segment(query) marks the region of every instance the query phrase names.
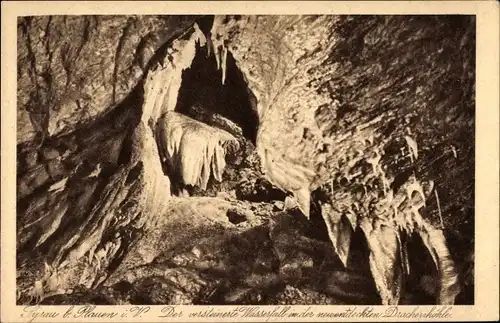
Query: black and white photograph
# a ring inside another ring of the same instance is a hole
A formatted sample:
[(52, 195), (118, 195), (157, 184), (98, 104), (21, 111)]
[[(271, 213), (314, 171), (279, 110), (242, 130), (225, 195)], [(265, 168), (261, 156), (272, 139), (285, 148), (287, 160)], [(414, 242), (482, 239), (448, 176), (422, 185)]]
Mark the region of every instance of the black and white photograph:
[(289, 15), (217, 14), (181, 15), (110, 15), (97, 13), (92, 15), (33, 15), (17, 17), (16, 171), (16, 229), (16, 305), (475, 305), (475, 288), (476, 50), (476, 16), (449, 14), (358, 15), (352, 14)]

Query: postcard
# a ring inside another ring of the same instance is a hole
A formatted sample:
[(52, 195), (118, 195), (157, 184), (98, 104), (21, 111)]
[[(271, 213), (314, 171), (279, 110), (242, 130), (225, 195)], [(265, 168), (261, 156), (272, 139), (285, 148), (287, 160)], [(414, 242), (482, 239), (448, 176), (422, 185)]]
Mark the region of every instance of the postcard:
[(430, 1), (310, 2), (291, 1), (193, 2), (99, 1), (91, 2), (2, 2), (2, 86), (1, 319), (6, 322), (224, 322), (345, 321), (456, 321), (499, 320), (499, 4), (494, 1), (437, 2)]

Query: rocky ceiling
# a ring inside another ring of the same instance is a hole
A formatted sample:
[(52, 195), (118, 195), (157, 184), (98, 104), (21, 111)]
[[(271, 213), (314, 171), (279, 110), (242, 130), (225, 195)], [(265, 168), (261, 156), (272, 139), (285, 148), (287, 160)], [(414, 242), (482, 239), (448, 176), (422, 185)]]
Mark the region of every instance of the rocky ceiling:
[(115, 304), (464, 304), (473, 303), (474, 228), (475, 20), (468, 16), (235, 16), (52, 16), (26, 17), (18, 19), (17, 226), (18, 302)]

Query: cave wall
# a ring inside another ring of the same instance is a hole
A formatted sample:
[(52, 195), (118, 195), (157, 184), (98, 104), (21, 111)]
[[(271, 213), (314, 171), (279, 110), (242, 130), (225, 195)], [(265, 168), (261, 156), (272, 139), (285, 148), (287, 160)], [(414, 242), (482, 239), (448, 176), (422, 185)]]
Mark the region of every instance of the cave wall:
[[(355, 218), (372, 217), (375, 212), (383, 218), (407, 214), (398, 226), (405, 229), (418, 227), (414, 220), (422, 216), (433, 228), (443, 228), (454, 260), (458, 261), (464, 273), (470, 272), (473, 249), (474, 204), (475, 58), (475, 18), (469, 16), (259, 16), (217, 17), (211, 32), (215, 35), (214, 47), (220, 46), (222, 52), (229, 50), (248, 79), (250, 88), (257, 96), (260, 123), (257, 145), (269, 178), (279, 186), (294, 193), (303, 212), (309, 213), (309, 192), (318, 189), (330, 194), (333, 216), (350, 213)], [(394, 202), (415, 188), (423, 195), (416, 199), (408, 195), (409, 204)], [(259, 36), (255, 38), (255, 30), (259, 30)]]
[(137, 84), (143, 75), (149, 61), (158, 48), (170, 38), (192, 24), (195, 18), (191, 16), (105, 16), (93, 15), (91, 16), (38, 16), (18, 18), (17, 58), (18, 64), (18, 84), (17, 88), (18, 112), (18, 121), (17, 144), (32, 141), (39, 143), (46, 137), (70, 132), (77, 126), (82, 125), (109, 111), (124, 99)]
[[(474, 107), (475, 20), (465, 16), (216, 16), (211, 30), (202, 23), (193, 25), (193, 17), (44, 17), (24, 18), (19, 21), (18, 54), (18, 183), (18, 232), (23, 253), (35, 246), (39, 255), (21, 263), (23, 269), (34, 267), (33, 277), (24, 277), (24, 287), (39, 279), (58, 279), (54, 286), (70, 287), (80, 282), (91, 287), (107, 278), (107, 269), (144, 260), (141, 254), (127, 256), (129, 243), (147, 235), (146, 226), (154, 228), (168, 203), (170, 180), (162, 170), (155, 129), (165, 113), (177, 109), (183, 81), (200, 46), (212, 52), (222, 85), (230, 81), (237, 68), (252, 94), (249, 106), (258, 114), (258, 122), (248, 121), (247, 127), (258, 126), (255, 142), (267, 180), (284, 191), (292, 192), (303, 215), (309, 216), (312, 192), (321, 193), (330, 205), (327, 225), (335, 226), (337, 219), (350, 215), (341, 225), (365, 232), (373, 258), (371, 271), (377, 270), (391, 282), (400, 280), (401, 272), (391, 272), (400, 230), (419, 229), (429, 251), (438, 248), (443, 261), (436, 266), (451, 277), (441, 283), (453, 285), (439, 296), (443, 302), (453, 302), (456, 294), (455, 262), (462, 280), (472, 286), (474, 203)], [(400, 291), (381, 285), (379, 276), (377, 288), (385, 303), (397, 302)], [(72, 202), (81, 205), (74, 220), (82, 226), (75, 231), (67, 230), (74, 208), (67, 208)], [(387, 229), (377, 227), (379, 218), (391, 219)], [(391, 218), (393, 207), (404, 217)], [(56, 269), (42, 267), (47, 259)], [(339, 252), (341, 245), (340, 240), (333, 243)], [(125, 216), (114, 218), (115, 210)], [(82, 40), (68, 42), (70, 36)], [(67, 265), (56, 273), (60, 263)]]
[[(312, 189), (328, 181), (340, 182), (341, 178), (347, 177), (349, 182), (356, 182), (356, 172), (369, 163), (362, 160), (378, 150), (382, 155), (381, 164), (395, 177), (409, 169), (415, 169), (420, 176), (435, 180), (437, 185), (442, 187), (443, 211), (453, 211), (452, 206), (473, 198), (474, 133), (474, 105), (475, 22), (473, 17), (463, 16), (286, 16), (248, 16), (231, 19), (222, 18), (212, 32), (219, 33), (248, 79), (251, 89), (258, 94), (260, 121), (258, 144), (289, 161), (315, 171), (316, 175), (312, 183)], [(412, 164), (404, 136), (410, 136), (418, 145), (419, 158)], [(259, 29), (259, 37), (254, 37), (255, 29)], [(453, 172), (443, 171), (452, 168)]]
[[(138, 40), (139, 34), (133, 33), (128, 46), (132, 51), (125, 60), (130, 68), (144, 68), (140, 75), (129, 78), (127, 73), (121, 73), (114, 79), (109, 77), (114, 73), (102, 73), (96, 78), (81, 77), (81, 89), (91, 88), (92, 82), (110, 82), (108, 90), (95, 91), (103, 96), (88, 96), (88, 110), (78, 110), (75, 104), (67, 106), (59, 115), (43, 105), (44, 120), (49, 123), (67, 122), (71, 125), (57, 133), (50, 133), (48, 128), (40, 128), (36, 137), (23, 137), (25, 127), (31, 127), (22, 117), (18, 118), (17, 177), (17, 266), (19, 273), (17, 283), (18, 293), (24, 301), (62, 292), (79, 285), (89, 288), (105, 279), (111, 270), (119, 265), (131, 244), (142, 236), (150, 219), (161, 214), (170, 197), (170, 180), (163, 172), (153, 130), (150, 123), (152, 113), (162, 107), (155, 106), (155, 89), (165, 84), (152, 82), (148, 84), (144, 79), (144, 73), (160, 69), (165, 57), (155, 60), (154, 54), (165, 42), (170, 46), (180, 46), (182, 56), (185, 42), (194, 45), (192, 24), (182, 25), (183, 19), (153, 17), (138, 21), (145, 24), (143, 38)], [(79, 17), (71, 26), (91, 19), (98, 22), (93, 40), (83, 44), (89, 47), (79, 59), (71, 60), (72, 74), (86, 73), (96, 67), (89, 66), (95, 51), (106, 51), (107, 65), (116, 60), (111, 40), (105, 32), (112, 33), (118, 47), (128, 48), (123, 40), (120, 46), (118, 30), (132, 28), (134, 17), (97, 17)], [(62, 84), (55, 79), (49, 79), (49, 88), (31, 86), (19, 79), (18, 95), (23, 98), (38, 95), (37, 100), (47, 99), (53, 104), (58, 103), (55, 89)], [(148, 24), (150, 29), (157, 28), (154, 42), (148, 44), (152, 53), (141, 62), (133, 60), (136, 48), (143, 41), (149, 42), (146, 32)], [(20, 49), (18, 60), (19, 71), (28, 70), (31, 66), (39, 68), (44, 64), (24, 59)], [(120, 83), (129, 86), (117, 102), (111, 101), (114, 85)], [(62, 16), (53, 27), (70, 33), (71, 29), (60, 24), (66, 20)], [(28, 34), (37, 29), (41, 20), (27, 18), (31, 23)], [(18, 111), (29, 109), (24, 100), (18, 100)], [(65, 43), (60, 42), (50, 50), (60, 52)], [(186, 29), (188, 38), (183, 42), (178, 40)], [(30, 121), (41, 114), (29, 111)], [(60, 72), (55, 62), (53, 73)], [(168, 23), (172, 24), (172, 29), (165, 29)], [(19, 34), (21, 40), (28, 36)], [(94, 116), (87, 115), (91, 111), (95, 112)], [(58, 93), (63, 97), (69, 93)], [(21, 23), (28, 24), (25, 19)]]

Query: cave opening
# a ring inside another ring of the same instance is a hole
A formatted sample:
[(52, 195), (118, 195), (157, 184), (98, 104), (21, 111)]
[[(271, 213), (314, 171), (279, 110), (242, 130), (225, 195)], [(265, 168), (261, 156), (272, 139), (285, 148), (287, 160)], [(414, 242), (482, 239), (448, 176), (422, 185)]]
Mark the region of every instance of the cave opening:
[(214, 50), (207, 46), (202, 46), (197, 42), (196, 47), (196, 53), (190, 68), (183, 71), (182, 80), (175, 111), (212, 126), (218, 127), (230, 132), (234, 135), (241, 135), (255, 144), (259, 122), (256, 106), (257, 99), (249, 88), (245, 77), (238, 67), (232, 55), (228, 50), (226, 66), (226, 77), (223, 85), (222, 80), (222, 69), (218, 68)]

